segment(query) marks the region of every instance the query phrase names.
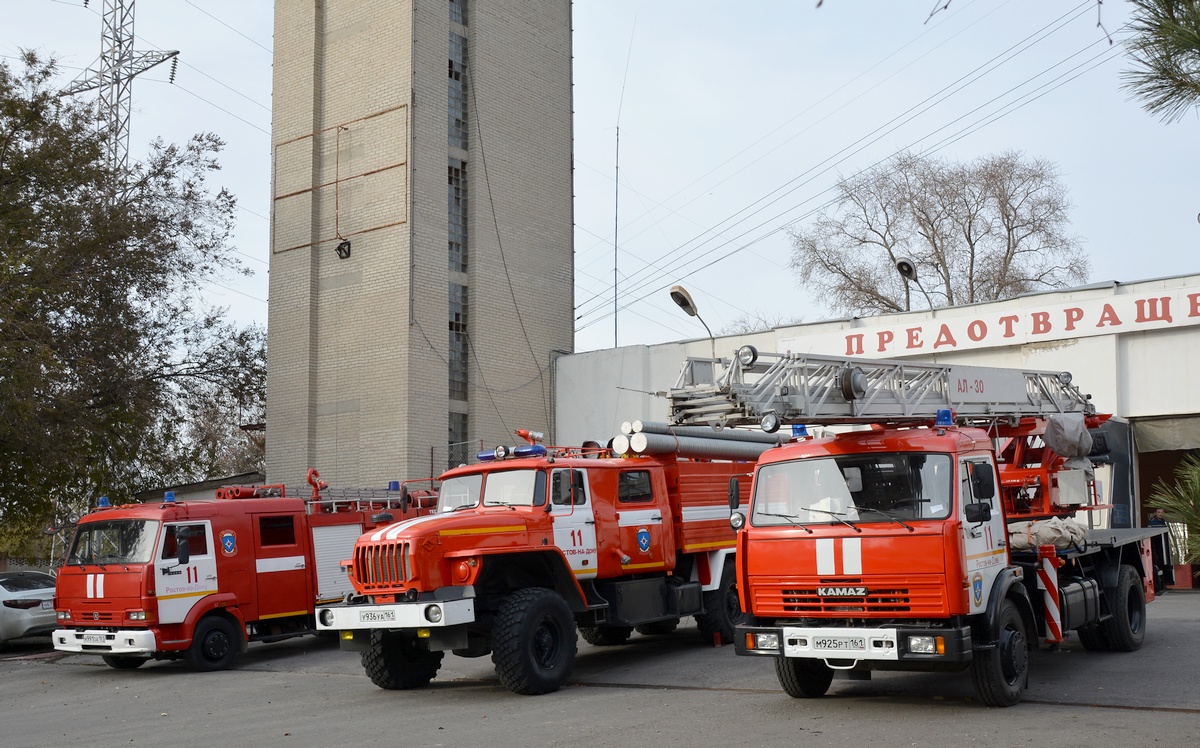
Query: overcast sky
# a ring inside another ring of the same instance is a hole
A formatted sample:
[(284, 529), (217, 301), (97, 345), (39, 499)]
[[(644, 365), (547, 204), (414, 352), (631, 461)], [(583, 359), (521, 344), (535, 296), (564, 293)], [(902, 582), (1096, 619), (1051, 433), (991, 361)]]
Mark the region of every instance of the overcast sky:
[[(1098, 9), (1094, 0), (952, 0), (949, 9), (930, 16), (935, 0), (852, 0), (748, 2), (581, 0), (574, 5), (576, 349), (587, 350), (622, 345), (704, 337), (703, 327), (669, 302), (668, 287), (685, 284), (714, 333), (745, 315), (818, 321), (831, 315), (821, 299), (808, 296), (789, 273), (785, 226), (809, 220), (828, 200), (835, 181), (907, 149), (964, 161), (1010, 149), (1055, 162), (1072, 201), (1072, 228), (1092, 259), (1091, 281), (1131, 281), (1200, 271), (1200, 120), (1193, 114), (1168, 126), (1147, 114), (1119, 90), (1128, 2), (1110, 0)], [(227, 141), (221, 182), (240, 198), (237, 250), (255, 276), (209, 288), (208, 299), (243, 321), (266, 322), (269, 192), (272, 3), (265, 0), (141, 0), (136, 7), (137, 50), (180, 49), (175, 85), (169, 85), (166, 64), (137, 78), (130, 154), (138, 157), (155, 135), (178, 143), (200, 130), (217, 132)], [(57, 55), (70, 79), (99, 55), (100, 0), (0, 0), (0, 53), (9, 64), (23, 46)], [(613, 321), (614, 227), (617, 235), (618, 305), (616, 332)]]

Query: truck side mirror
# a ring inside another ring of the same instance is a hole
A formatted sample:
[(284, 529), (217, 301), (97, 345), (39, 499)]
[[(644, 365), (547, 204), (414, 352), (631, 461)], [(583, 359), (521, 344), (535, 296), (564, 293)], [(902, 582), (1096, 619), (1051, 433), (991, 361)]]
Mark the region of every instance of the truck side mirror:
[(740, 484), (739, 480), (736, 476), (730, 478), (728, 490), (728, 497), (729, 507), (731, 512), (736, 511), (740, 505)]
[(572, 484), (573, 500), (575, 504), (580, 504), (584, 503), (585, 494), (584, 475), (582, 471), (578, 470), (572, 470)]
[(975, 462), (971, 464), (971, 477), (974, 496), (978, 499), (992, 499), (995, 495), (995, 486), (994, 475), (991, 464), (986, 462)]
[(990, 521), (991, 517), (991, 505), (985, 502), (977, 502), (965, 505), (964, 510), (965, 517), (968, 523), (977, 524)]
[(402, 514), (407, 514), (410, 506), (410, 498), (407, 486), (403, 484), (400, 489), (399, 500)]
[(178, 539), (177, 547), (178, 555), (177, 561), (179, 565), (184, 565), (188, 564), (190, 557), (189, 542), (186, 536)]

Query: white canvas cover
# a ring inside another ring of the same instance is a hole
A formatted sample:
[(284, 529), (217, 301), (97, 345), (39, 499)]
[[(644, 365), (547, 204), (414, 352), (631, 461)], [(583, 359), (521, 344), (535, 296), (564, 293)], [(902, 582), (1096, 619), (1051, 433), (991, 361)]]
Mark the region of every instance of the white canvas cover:
[(1094, 478), (1094, 471), (1091, 462), (1087, 457), (1092, 448), (1092, 438), (1088, 430), (1082, 413), (1052, 414), (1048, 420), (1047, 428), (1043, 437), (1047, 445), (1056, 453), (1065, 458), (1064, 467), (1068, 469), (1079, 469), (1085, 472), (1089, 480)]
[(1014, 522), (1008, 525), (1008, 531), (1010, 548), (1014, 550), (1034, 550), (1040, 545), (1054, 545), (1058, 550), (1078, 546), (1082, 547), (1086, 539), (1086, 528), (1072, 519), (1055, 517), (1046, 520)]

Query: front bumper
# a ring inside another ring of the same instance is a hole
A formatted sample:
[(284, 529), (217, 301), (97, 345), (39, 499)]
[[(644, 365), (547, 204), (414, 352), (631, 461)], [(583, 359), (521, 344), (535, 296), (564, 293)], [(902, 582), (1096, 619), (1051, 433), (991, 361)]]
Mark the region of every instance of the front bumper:
[(405, 602), (385, 604), (319, 606), (316, 611), (316, 625), (318, 630), (348, 631), (370, 629), (383, 629), (387, 630), (439, 628), (471, 623), (475, 621), (474, 599)]
[[(878, 663), (933, 663), (967, 662), (972, 658), (972, 640), (970, 628), (921, 628), (913, 627), (869, 628), (785, 626), (779, 627), (754, 627), (738, 626), (734, 649), (737, 655), (786, 657), (824, 660), (831, 667), (848, 670), (863, 661)], [(926, 653), (912, 650), (909, 645), (910, 637), (926, 637), (941, 641), (941, 653)], [(760, 634), (774, 634), (778, 643), (777, 648), (760, 648), (754, 644), (761, 641)]]
[(126, 655), (146, 657), (153, 656), (157, 649), (155, 633), (149, 630), (133, 629), (108, 630), (104, 629), (57, 629), (51, 634), (54, 649), (58, 651), (81, 654), (112, 655)]

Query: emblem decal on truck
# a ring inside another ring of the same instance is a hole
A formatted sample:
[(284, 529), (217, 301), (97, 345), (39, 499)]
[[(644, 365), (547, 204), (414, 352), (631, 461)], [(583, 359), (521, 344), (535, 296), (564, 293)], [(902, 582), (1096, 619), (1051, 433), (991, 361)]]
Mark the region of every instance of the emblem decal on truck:
[(237, 551), (236, 542), (236, 533), (231, 530), (223, 530), (220, 535), (220, 544), (223, 555), (230, 557), (236, 555)]
[(636, 535), (639, 551), (643, 554), (650, 554), (650, 549), (651, 537), (648, 528), (644, 527), (639, 527)]
[(976, 572), (972, 578), (972, 592), (975, 606), (979, 607), (982, 603), (983, 587), (983, 578), (981, 572)]
[(868, 593), (868, 589), (864, 586), (857, 586), (853, 587), (817, 587), (818, 595), (828, 597), (865, 597)]

